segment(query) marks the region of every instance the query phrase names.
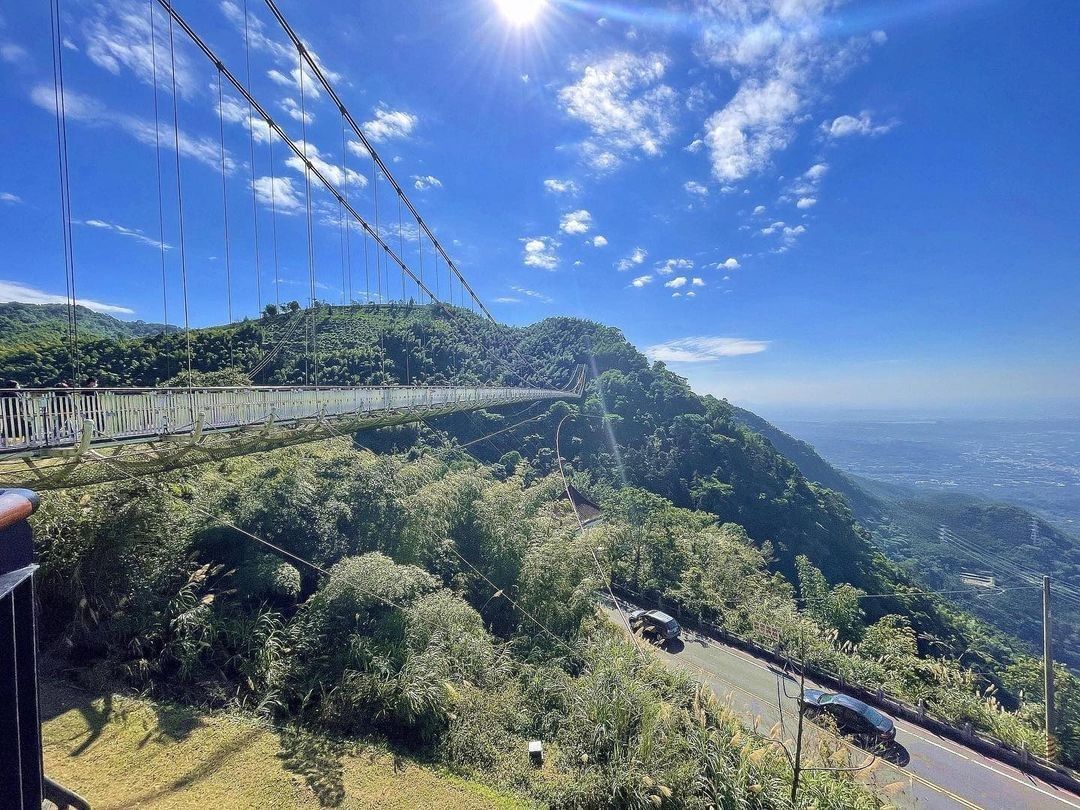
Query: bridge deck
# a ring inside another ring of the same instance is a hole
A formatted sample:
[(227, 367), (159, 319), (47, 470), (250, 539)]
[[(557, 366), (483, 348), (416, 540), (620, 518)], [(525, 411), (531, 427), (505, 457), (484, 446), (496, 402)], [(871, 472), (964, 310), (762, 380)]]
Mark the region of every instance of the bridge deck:
[(160, 472), (188, 465), (328, 438), (362, 429), (413, 422), (451, 413), (580, 396), (585, 378), (580, 370), (570, 389), (481, 386), (376, 386), (313, 388), (265, 387), (237, 388), (105, 389), (24, 389), (0, 391), (0, 485), (49, 488), (117, 480), (127, 475)]

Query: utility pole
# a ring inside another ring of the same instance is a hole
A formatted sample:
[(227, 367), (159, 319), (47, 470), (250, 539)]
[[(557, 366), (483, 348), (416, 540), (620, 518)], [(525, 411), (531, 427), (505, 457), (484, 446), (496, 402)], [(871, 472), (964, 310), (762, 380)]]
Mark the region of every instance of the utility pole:
[(1054, 742), (1053, 738), (1055, 725), (1054, 710), (1054, 687), (1051, 630), (1050, 586), (1050, 576), (1043, 576), (1043, 631), (1044, 653), (1044, 678), (1046, 745), (1048, 758), (1053, 758), (1054, 752)]

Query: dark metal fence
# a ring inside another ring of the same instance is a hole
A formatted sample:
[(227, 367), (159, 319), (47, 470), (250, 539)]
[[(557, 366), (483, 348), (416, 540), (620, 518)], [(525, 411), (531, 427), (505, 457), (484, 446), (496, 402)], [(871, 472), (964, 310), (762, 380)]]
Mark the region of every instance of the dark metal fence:
[(37, 495), (27, 490), (0, 490), (0, 807), (40, 810), (44, 798), (59, 807), (90, 808), (84, 800), (44, 776), (38, 689), (36, 620), (32, 531), (27, 520), (37, 507)]

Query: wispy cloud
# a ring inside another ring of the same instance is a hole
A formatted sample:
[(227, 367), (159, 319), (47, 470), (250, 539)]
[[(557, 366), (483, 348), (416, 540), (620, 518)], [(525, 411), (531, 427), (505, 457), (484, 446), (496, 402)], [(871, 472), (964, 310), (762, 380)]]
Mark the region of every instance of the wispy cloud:
[(678, 270), (689, 270), (694, 268), (694, 261), (687, 258), (670, 258), (662, 262), (657, 262), (655, 266), (659, 275), (670, 275)]
[(257, 201), (266, 208), (274, 208), (278, 213), (289, 214), (297, 213), (305, 206), (299, 192), (294, 186), (292, 178), (281, 176), (265, 176), (255, 178), (253, 188)]
[(875, 123), (869, 112), (863, 111), (857, 117), (849, 115), (842, 115), (834, 119), (822, 123), (821, 129), (824, 134), (831, 138), (841, 138), (855, 135), (876, 136), (887, 133), (897, 126), (897, 121), (890, 121), (883, 123)]
[(676, 339), (647, 347), (643, 352), (653, 361), (694, 363), (707, 362), (725, 358), (761, 353), (766, 351), (770, 345), (769, 341), (730, 337), (701, 336)]
[(639, 154), (654, 156), (660, 154), (674, 131), (676, 92), (662, 81), (670, 60), (662, 53), (652, 53), (640, 56), (627, 52), (616, 52), (600, 60), (574, 63), (573, 69), (580, 74), (579, 80), (559, 90), (559, 99), (565, 112), (571, 117), (586, 124), (592, 134), (582, 143), (582, 154), (591, 168), (602, 172), (614, 169), (629, 157)]
[(77, 223), (94, 229), (111, 232), (131, 239), (145, 245), (159, 249), (170, 250), (172, 246), (147, 236), (140, 230), (127, 227), (98, 219), (89, 219)]
[[(368, 182), (367, 178), (350, 168), (343, 170), (342, 166), (328, 161), (326, 156), (312, 143), (305, 143), (302, 139), (294, 142), (302, 153), (306, 154), (308, 161), (315, 170), (341, 191), (347, 176), (349, 186), (363, 188), (367, 186)], [(285, 160), (285, 164), (301, 175), (305, 175), (305, 163), (303, 159), (290, 150), (289, 155)], [(312, 178), (314, 187), (321, 187), (317, 178)]]
[(636, 277), (630, 282), (630, 286), (637, 288), (641, 288), (649, 284), (653, 281), (653, 276), (649, 274)]
[(412, 178), (414, 182), (413, 184), (415, 189), (421, 191), (433, 188), (442, 188), (443, 184), (438, 178), (432, 175), (413, 175)]
[[(158, 138), (171, 148), (174, 141), (174, 131), (170, 124), (161, 124), (155, 133), (155, 124), (148, 120), (111, 110), (95, 98), (66, 89), (64, 96), (64, 105), (67, 121), (78, 121), (89, 126), (118, 129), (142, 144), (155, 148)], [(179, 134), (179, 148), (181, 156), (195, 160), (216, 170), (220, 170), (221, 160), (219, 143), (214, 138), (193, 136), (181, 130)], [(53, 87), (41, 84), (31, 90), (31, 101), (40, 108), (55, 114), (55, 100)], [(234, 160), (226, 151), (225, 164), (226, 171), (230, 173), (237, 167)]]
[(0, 46), (0, 61), (16, 65), (26, 64), (29, 60), (29, 53), (26, 49), (19, 45), (14, 43), (2, 43)]
[(553, 299), (545, 294), (530, 289), (515, 285), (511, 285), (511, 290), (521, 295), (546, 304), (552, 303)]
[(0, 202), (8, 204), (20, 204), (23, 202), (22, 198), (15, 194), (10, 192), (0, 192)]
[[(147, 5), (129, 0), (119, 0), (112, 3), (95, 6), (94, 13), (85, 15), (81, 28), (85, 55), (96, 65), (116, 76), (126, 70), (146, 85), (153, 86), (155, 73), (154, 60), (156, 50), (156, 73), (158, 86), (171, 88), (173, 81), (181, 97), (193, 98), (201, 85), (200, 74), (183, 39), (174, 42), (174, 47), (170, 50), (168, 26), (162, 19), (155, 25), (153, 40)], [(154, 13), (165, 16), (155, 8)]]
[(685, 276), (678, 276), (665, 282), (664, 286), (668, 288), (678, 289), (686, 285), (688, 280)]
[[(36, 304), (67, 304), (67, 298), (62, 295), (52, 294), (16, 281), (8, 281), (0, 280), (0, 302), (12, 302)], [(111, 314), (134, 314), (134, 310), (126, 307), (104, 303), (89, 299), (77, 299), (78, 304), (95, 311)]]
[(733, 183), (759, 172), (770, 164), (773, 155), (790, 145), (811, 103), (822, 96), (824, 86), (833, 81), (871, 45), (885, 41), (877, 32), (870, 36), (845, 39), (823, 35), (828, 13), (836, 4), (827, 0), (786, 0), (782, 2), (733, 2), (729, 0), (702, 0), (699, 6), (703, 24), (702, 52), (712, 64), (735, 77), (739, 84), (732, 98), (706, 120), (703, 142), (708, 146), (714, 175), (724, 183)]
[(563, 180), (552, 178), (544, 179), (543, 186), (549, 192), (555, 194), (561, 194), (576, 195), (580, 190), (577, 184), (572, 180)]
[(361, 124), (361, 129), (369, 140), (376, 143), (380, 143), (391, 140), (408, 138), (413, 132), (418, 123), (418, 117), (402, 110), (394, 110), (384, 103), (380, 103), (373, 111), (374, 117)]
[(635, 266), (643, 264), (648, 254), (647, 250), (641, 247), (636, 247), (629, 255), (619, 260), (616, 265), (616, 269), (621, 272), (627, 271)]
[(709, 190), (707, 186), (696, 181), (691, 180), (684, 183), (684, 190), (689, 193), (700, 196), (706, 196), (709, 194)]

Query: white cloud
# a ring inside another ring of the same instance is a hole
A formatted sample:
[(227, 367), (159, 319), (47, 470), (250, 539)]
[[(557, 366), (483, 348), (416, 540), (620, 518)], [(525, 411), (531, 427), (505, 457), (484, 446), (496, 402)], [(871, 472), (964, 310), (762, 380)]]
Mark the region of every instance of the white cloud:
[(398, 110), (392, 110), (384, 103), (380, 103), (374, 110), (374, 118), (361, 124), (361, 129), (369, 140), (376, 143), (380, 143), (394, 139), (404, 139), (410, 137), (418, 122), (418, 118), (413, 114)]
[(878, 45), (882, 45), (886, 43), (888, 39), (886, 32), (882, 30), (876, 30), (871, 33), (871, 40)]
[(310, 110), (306, 108), (302, 110), (300, 105), (292, 97), (286, 97), (279, 102), (279, 106), (284, 110), (289, 117), (298, 122), (304, 123), (309, 125), (313, 122), (314, 118)]
[(796, 207), (800, 209), (808, 209), (814, 206), (819, 201), (813, 197), (804, 197), (797, 200)]
[(706, 122), (705, 140), (710, 149), (713, 171), (717, 178), (725, 182), (738, 181), (765, 168), (769, 163), (773, 154), (787, 147), (794, 135), (796, 115), (801, 107), (801, 99), (795, 88), (786, 79), (774, 78), (766, 82), (746, 81), (726, 107), (712, 115)]
[(540, 237), (522, 238), (523, 250), (523, 261), (525, 265), (548, 271), (554, 271), (560, 262), (556, 252), (559, 245), (557, 241), (550, 237)]
[(592, 223), (592, 218), (590, 212), (584, 209), (581, 209), (564, 214), (561, 219), (559, 227), (562, 232), (573, 235), (585, 234), (590, 228)]
[(414, 182), (414, 188), (417, 190), (425, 190), (431, 188), (441, 188), (443, 185), (439, 179), (431, 175), (418, 176), (414, 175), (412, 178)]
[(655, 266), (659, 275), (670, 275), (677, 270), (688, 270), (693, 269), (694, 265), (693, 260), (685, 258), (670, 258), (665, 261), (656, 263)]
[[(36, 304), (67, 304), (67, 298), (62, 295), (51, 294), (20, 282), (0, 280), (0, 302), (12, 302)], [(103, 303), (89, 299), (77, 299), (77, 303), (94, 311), (111, 314), (135, 314), (132, 309), (116, 305)]]
[(15, 194), (8, 192), (0, 192), (0, 202), (11, 204), (20, 204), (23, 202), (22, 198)]
[(668, 281), (664, 285), (665, 287), (675, 289), (681, 288), (687, 284), (687, 278), (684, 276), (679, 276)]
[(869, 112), (863, 111), (857, 117), (849, 115), (842, 115), (830, 121), (823, 122), (821, 126), (822, 131), (830, 138), (839, 138), (857, 135), (877, 136), (888, 132), (895, 127), (897, 122), (893, 121), (882, 123), (874, 123)]
[(691, 298), (696, 297), (696, 292), (692, 291), (689, 291), (685, 293), (685, 297), (687, 298)]
[(630, 285), (636, 288), (641, 288), (652, 282), (654, 276), (646, 274), (635, 278), (630, 283)]
[(875, 36), (844, 38), (823, 34), (829, 27), (828, 13), (841, 3), (830, 0), (701, 0), (698, 4), (703, 29), (702, 52), (708, 60), (739, 82), (734, 95), (706, 121), (704, 139), (709, 149), (714, 175), (723, 182), (735, 182), (766, 169), (775, 154), (788, 147), (812, 103), (825, 96), (825, 88), (864, 52), (869, 42), (881, 39)]
[(590, 244), (594, 247), (598, 247), (596, 248), (607, 246), (608, 240), (602, 235), (598, 235), (592, 238)]
[(758, 205), (754, 208), (753, 213), (755, 215), (761, 215), (765, 213), (766, 209), (765, 205)]
[(370, 158), (371, 155), (367, 148), (360, 142), (355, 140), (347, 140), (348, 151), (357, 156), (363, 158)]
[(304, 201), (299, 192), (294, 186), (291, 178), (281, 176), (271, 177), (256, 177), (253, 184), (254, 192), (259, 203), (268, 208), (273, 207), (278, 213), (291, 214), (299, 212), (304, 206)]
[(29, 54), (27, 50), (18, 44), (12, 43), (4, 43), (0, 45), (0, 60), (12, 64), (19, 64), (27, 62), (29, 58)]
[(566, 113), (589, 126), (592, 135), (583, 143), (583, 153), (590, 166), (599, 171), (607, 171), (616, 167), (625, 159), (638, 153), (652, 156), (659, 155), (674, 131), (676, 92), (661, 82), (669, 63), (668, 57), (658, 52), (639, 56), (628, 52), (617, 52), (592, 64), (575, 64), (574, 69), (582, 74), (578, 81), (560, 89), (559, 99)]
[(159, 249), (172, 249), (169, 245), (147, 236), (141, 230), (131, 228), (97, 219), (89, 219), (78, 223), (82, 225), (101, 230), (108, 231), (130, 238), (142, 244)]
[(703, 279), (699, 277), (694, 277), (692, 280), (692, 285), (700, 287), (705, 286), (705, 283)]
[[(155, 135), (155, 124), (151, 121), (111, 110), (96, 99), (67, 89), (64, 94), (64, 109), (68, 122), (75, 121), (92, 126), (119, 129), (142, 144), (156, 148), (157, 138), (171, 149), (174, 142), (174, 132), (171, 125), (162, 123)], [(221, 161), (219, 142), (215, 139), (192, 136), (181, 130), (179, 134), (179, 148), (181, 156), (195, 160), (219, 172)], [(30, 98), (37, 107), (55, 114), (55, 100), (53, 87), (39, 84), (31, 90)], [(235, 170), (236, 162), (226, 151), (225, 166), (228, 174)]]
[(164, 13), (155, 28), (155, 36), (152, 44), (150, 20), (145, 5), (130, 0), (94, 6), (94, 13), (85, 15), (81, 29), (84, 39), (84, 52), (95, 65), (116, 76), (125, 69), (146, 85), (154, 86), (154, 50), (157, 57), (157, 81), (160, 86), (170, 88), (174, 81), (173, 66), (175, 62), (175, 84), (180, 95), (186, 98), (194, 97), (201, 83), (200, 68), (191, 58), (192, 53), (183, 43), (183, 36), (171, 51), (169, 47), (169, 30)]
[(552, 303), (553, 299), (545, 294), (530, 289), (515, 285), (511, 285), (511, 290), (519, 294), (546, 304)]
[[(350, 168), (343, 171), (342, 166), (328, 161), (314, 144), (306, 143), (301, 140), (293, 141), (301, 153), (305, 153), (309, 164), (328, 181), (342, 191), (347, 176), (349, 186), (363, 188), (367, 186), (368, 182), (367, 178)], [(284, 163), (301, 175), (305, 175), (305, 161), (291, 150)], [(313, 187), (319, 187), (318, 178), (312, 177)]]
[(753, 340), (729, 337), (709, 337), (704, 336), (677, 339), (647, 347), (644, 352), (651, 360), (667, 362), (705, 362), (725, 358), (760, 353), (766, 351), (769, 345), (768, 341)]
[(739, 261), (733, 257), (730, 257), (720, 264), (720, 267), (729, 270), (739, 269), (740, 265)]
[(691, 180), (684, 183), (684, 190), (689, 193), (701, 196), (707, 196), (709, 192), (708, 187), (696, 181)]
[(648, 254), (644, 248), (636, 247), (631, 254), (619, 260), (615, 267), (620, 271), (625, 271), (636, 265), (641, 265), (645, 260)]
[(493, 302), (496, 303), (511, 304), (516, 303), (520, 303), (522, 299), (511, 296), (501, 296), (493, 298)]
[(553, 178), (547, 178), (543, 183), (546, 190), (555, 194), (567, 194), (574, 195), (579, 192), (579, 186), (572, 180), (561, 180)]

